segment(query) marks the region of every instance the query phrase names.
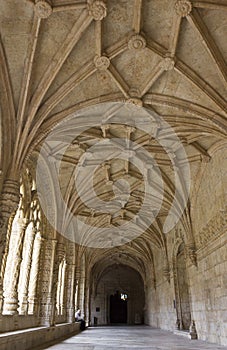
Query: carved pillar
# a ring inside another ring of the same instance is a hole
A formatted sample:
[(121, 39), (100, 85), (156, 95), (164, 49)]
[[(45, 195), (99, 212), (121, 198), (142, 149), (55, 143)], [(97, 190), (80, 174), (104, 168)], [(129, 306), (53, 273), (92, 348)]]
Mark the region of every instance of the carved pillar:
[(31, 269), (32, 259), (33, 248), (35, 235), (35, 230), (33, 226), (33, 225), (32, 221), (28, 226), (25, 233), (25, 238), (24, 242), (22, 260), (20, 272), (19, 287), (18, 292), (20, 305), (19, 310), (19, 314), (23, 315), (27, 315), (28, 303), (28, 292), (29, 278)]
[(66, 284), (68, 269), (68, 267), (65, 260), (63, 262), (62, 270), (61, 287), (60, 305), (61, 315), (66, 316), (66, 299), (67, 297)]
[(8, 251), (7, 246), (7, 234), (9, 223), (9, 219), (14, 216), (18, 207), (20, 196), (20, 186), (18, 181), (12, 180), (7, 179), (4, 183), (2, 192), (1, 196), (0, 225), (0, 312), (2, 311), (3, 301), (3, 282), (5, 270)]
[[(65, 304), (64, 306), (65, 296), (65, 276), (66, 272), (65, 251), (65, 246), (62, 242), (58, 242), (57, 247), (56, 262), (54, 272), (54, 278), (53, 295), (55, 306), (55, 311), (57, 311), (56, 306), (58, 306), (58, 309), (59, 315), (63, 315), (65, 310)], [(60, 265), (61, 269), (59, 270)]]
[(85, 278), (84, 285), (84, 319), (87, 327), (89, 324), (89, 301), (90, 297), (89, 282), (87, 278)]
[(42, 258), (42, 265), (41, 290), (40, 292), (41, 294), (39, 317), (40, 317), (40, 325), (50, 326), (54, 325), (55, 305), (53, 298), (54, 269), (55, 262), (56, 248), (57, 240), (45, 239), (44, 242), (44, 250)]
[(28, 288), (28, 314), (33, 314), (37, 312), (37, 286), (39, 269), (40, 253), (43, 240), (41, 236), (40, 232), (38, 232), (35, 237), (32, 254), (32, 259), (30, 272)]
[(80, 299), (79, 292), (80, 292), (79, 289), (80, 278), (81, 272), (79, 266), (76, 266), (75, 277), (75, 305), (76, 311), (79, 307), (79, 297)]
[(66, 312), (67, 322), (71, 323), (75, 322), (75, 264), (68, 264), (67, 267), (67, 272), (66, 291)]
[(75, 322), (75, 302), (76, 284), (75, 273), (76, 269), (75, 262), (75, 246), (74, 244), (70, 244), (68, 248), (68, 257), (67, 262), (68, 262), (66, 289), (67, 293), (66, 304), (66, 310), (67, 322), (71, 323)]
[(24, 236), (25, 231), (27, 224), (27, 220), (25, 219), (15, 217), (14, 221), (13, 221), (9, 247), (9, 253), (7, 258), (3, 289), (4, 290), (3, 294), (4, 298), (3, 310), (3, 314), (12, 315), (17, 314), (18, 304), (18, 284), (19, 274), (22, 257), (22, 252)]
[(79, 286), (79, 308), (81, 309), (81, 313), (84, 317), (85, 315), (85, 277), (83, 273), (83, 271), (80, 277)]

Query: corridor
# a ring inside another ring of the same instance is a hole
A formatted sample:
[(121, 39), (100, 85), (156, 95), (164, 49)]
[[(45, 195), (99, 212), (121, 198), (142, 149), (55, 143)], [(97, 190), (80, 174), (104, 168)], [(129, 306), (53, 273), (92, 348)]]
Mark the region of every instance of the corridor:
[(192, 350), (196, 349), (203, 350), (210, 350), (227, 349), (227, 347), (220, 346), (198, 340), (190, 340), (184, 337), (175, 335), (170, 332), (156, 329), (146, 326), (109, 326), (107, 327), (92, 327), (83, 332), (60, 343), (49, 347), (44, 347), (41, 349), (56, 350), (107, 350), (123, 349), (138, 350), (146, 349), (153, 350)]

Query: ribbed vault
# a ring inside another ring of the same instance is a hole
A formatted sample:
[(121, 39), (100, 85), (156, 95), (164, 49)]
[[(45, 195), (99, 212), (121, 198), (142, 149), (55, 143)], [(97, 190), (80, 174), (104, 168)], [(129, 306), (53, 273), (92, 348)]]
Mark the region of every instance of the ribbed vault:
[[(51, 129), (67, 117), (85, 108), (105, 103), (125, 103), (139, 109), (144, 108), (158, 115), (172, 128), (184, 147), (190, 167), (191, 188), (188, 201), (181, 220), (188, 240), (193, 242), (193, 229), (190, 216), (190, 205), (195, 197), (202, 165), (210, 160), (214, 150), (226, 146), (226, 60), (227, 50), (225, 27), (227, 9), (226, 0), (176, 0), (84, 1), (71, 0), (33, 1), (1, 0), (0, 77), (0, 97), (2, 120), (1, 131), (3, 140), (1, 150), (2, 166), (1, 185), (8, 178), (16, 178), (26, 164), (36, 167), (37, 154)], [(138, 266), (141, 275), (145, 274), (145, 264), (152, 256), (151, 249), (160, 249), (166, 258), (166, 237), (163, 233), (163, 227), (175, 197), (176, 185), (171, 154), (178, 151), (174, 147), (168, 152), (150, 134), (135, 128), (131, 129), (123, 123), (106, 123), (89, 128), (74, 139), (62, 157), (59, 181), (64, 200), (72, 213), (94, 227), (120, 227), (123, 222), (132, 220), (137, 214), (145, 196), (144, 179), (144, 169), (138, 169), (129, 162), (116, 159), (101, 164), (94, 175), (94, 189), (98, 197), (104, 201), (111, 201), (114, 197), (113, 184), (124, 178), (130, 185), (129, 201), (119, 207), (118, 215), (111, 215), (93, 210), (84, 204), (74, 186), (75, 169), (84, 155), (95, 144), (103, 140), (123, 137), (149, 152), (155, 160), (163, 182), (164, 194), (162, 199), (157, 195), (152, 208), (146, 208), (146, 216), (155, 215), (155, 219), (148, 228), (144, 217), (145, 233), (124, 248), (124, 254), (119, 247), (111, 253), (113, 261), (128, 259), (132, 267)], [(108, 249), (102, 257), (104, 267), (110, 257)], [(96, 262), (96, 252), (91, 252), (91, 268)], [(181, 206), (182, 198), (177, 197), (176, 211)], [(67, 229), (67, 218), (63, 214), (62, 222)], [(155, 203), (162, 205), (157, 214)], [(168, 132), (162, 136), (168, 138)], [(159, 194), (158, 184), (156, 190)]]

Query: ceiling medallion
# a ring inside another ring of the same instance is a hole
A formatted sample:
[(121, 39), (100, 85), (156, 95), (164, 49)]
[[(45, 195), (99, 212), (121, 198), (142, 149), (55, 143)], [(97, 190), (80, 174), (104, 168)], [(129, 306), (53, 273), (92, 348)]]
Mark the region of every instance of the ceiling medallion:
[(175, 4), (175, 9), (177, 14), (182, 17), (185, 17), (189, 15), (192, 9), (192, 5), (190, 1), (186, 0), (178, 0)]
[(38, 17), (42, 19), (48, 18), (52, 13), (52, 7), (48, 1), (42, 0), (37, 0), (35, 4), (35, 12)]
[(94, 63), (96, 68), (100, 70), (107, 70), (110, 64), (110, 61), (108, 57), (104, 56), (96, 56), (94, 59)]
[(107, 9), (106, 5), (103, 1), (99, 0), (95, 0), (93, 1), (89, 1), (88, 5), (88, 9), (89, 15), (93, 17), (94, 20), (99, 21), (97, 20), (102, 20), (107, 14)]
[(146, 41), (144, 37), (138, 34), (133, 35), (129, 40), (128, 43), (128, 48), (131, 49), (137, 50), (142, 49), (144, 49), (146, 46)]
[(161, 65), (161, 67), (166, 71), (172, 70), (174, 68), (175, 62), (174, 58), (170, 57), (166, 57), (162, 60)]

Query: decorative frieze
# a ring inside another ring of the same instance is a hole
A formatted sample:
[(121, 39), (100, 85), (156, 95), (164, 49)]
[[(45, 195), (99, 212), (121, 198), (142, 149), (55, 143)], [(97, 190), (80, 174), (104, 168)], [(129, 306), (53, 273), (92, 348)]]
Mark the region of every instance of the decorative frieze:
[(221, 210), (212, 218), (209, 221), (202, 229), (196, 237), (196, 243), (198, 248), (200, 248), (204, 246), (210, 241), (218, 237), (223, 231), (227, 224), (227, 210), (225, 209), (226, 210)]

